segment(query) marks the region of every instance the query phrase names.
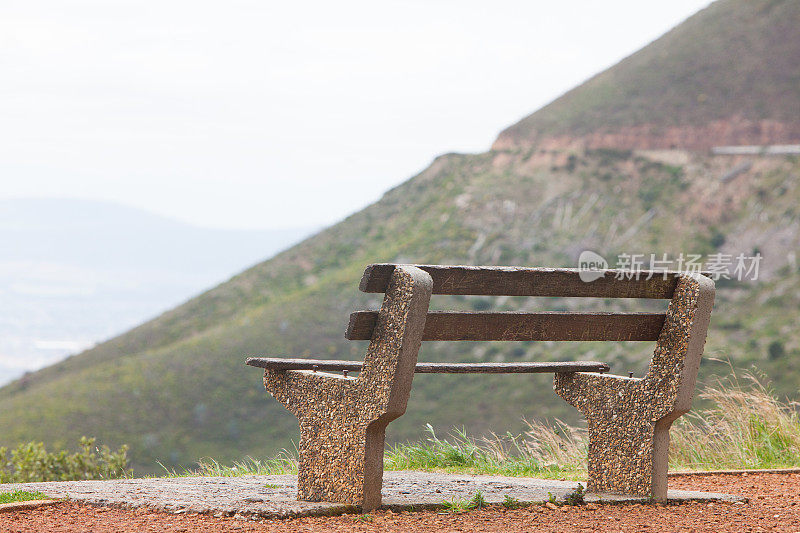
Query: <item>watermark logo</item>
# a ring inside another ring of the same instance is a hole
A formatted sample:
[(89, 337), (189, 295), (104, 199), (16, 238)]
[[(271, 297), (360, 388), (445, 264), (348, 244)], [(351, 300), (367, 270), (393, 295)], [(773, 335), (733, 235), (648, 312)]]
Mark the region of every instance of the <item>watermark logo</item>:
[[(741, 253), (737, 255), (717, 253), (704, 257), (700, 254), (686, 254), (682, 253), (672, 257), (667, 254), (633, 254), (621, 253), (616, 258), (616, 263), (613, 267), (616, 279), (650, 279), (661, 274), (665, 279), (668, 272), (703, 273), (716, 281), (721, 279), (742, 281), (747, 280), (754, 281), (758, 280), (760, 265), (762, 258), (761, 254), (747, 255)], [(606, 259), (593, 251), (586, 250), (580, 253), (578, 261), (579, 278), (585, 282), (591, 282), (604, 276), (604, 271), (610, 268)]]
[(608, 269), (609, 267), (608, 263), (604, 257), (592, 251), (586, 250), (579, 255), (578, 263), (579, 277), (584, 282), (591, 282), (604, 276), (604, 271)]

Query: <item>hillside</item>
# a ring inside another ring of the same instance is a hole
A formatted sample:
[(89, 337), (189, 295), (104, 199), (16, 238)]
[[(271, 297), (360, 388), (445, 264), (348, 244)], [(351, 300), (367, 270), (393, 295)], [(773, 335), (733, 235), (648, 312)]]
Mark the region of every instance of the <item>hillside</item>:
[[(296, 420), (262, 390), (260, 371), (242, 365), (246, 354), (299, 355), (350, 359), (362, 357), (366, 344), (342, 339), (350, 311), (379, 304), (377, 297), (357, 292), (363, 266), (375, 262), (574, 266), (581, 251), (589, 248), (612, 260), (620, 253), (763, 254), (759, 282), (720, 283), (702, 374), (704, 379), (729, 367), (711, 358), (726, 358), (742, 368), (753, 364), (772, 377), (779, 392), (796, 399), (800, 342), (795, 316), (800, 303), (800, 276), (796, 254), (800, 244), (800, 158), (711, 156), (701, 151), (585, 149), (576, 130), (564, 146), (505, 146), (504, 133), (489, 153), (449, 154), (437, 158), (430, 167), (354, 215), (153, 320), (88, 351), (0, 389), (0, 445), (36, 438), (58, 446), (86, 433), (112, 445), (128, 442), (138, 470), (153, 469), (156, 459), (169, 466), (188, 464), (205, 455), (222, 460), (271, 454), (297, 437)], [(550, 376), (513, 376), (417, 375), (408, 412), (389, 427), (389, 440), (418, 438), (429, 421), (440, 433), (457, 424), (472, 433), (520, 431), (523, 417), (559, 417), (575, 423), (578, 415), (552, 393)], [(611, 363), (613, 373), (644, 372), (653, 345), (646, 343), (430, 343), (424, 345), (419, 358), (430, 361), (597, 359)], [(431, 306), (442, 309), (581, 309), (642, 308), (643, 303), (509, 298), (435, 297)], [(752, 2), (721, 1), (709, 8), (721, 18), (760, 6), (762, 17), (792, 9), (791, 2)], [(654, 67), (627, 82), (647, 86), (648, 77), (661, 75)], [(799, 107), (796, 95), (780, 118), (786, 122)], [(774, 29), (753, 23), (752, 40)], [(708, 9), (669, 33), (679, 35)], [(713, 43), (719, 34), (708, 30), (703, 36)], [(652, 101), (653, 120), (659, 119), (657, 101)], [(796, 45), (800, 34), (784, 33)], [(618, 113), (606, 110), (611, 125)]]
[(668, 148), (706, 150), (715, 145), (800, 143), (800, 23), (800, 3), (793, 0), (719, 0), (649, 45), (502, 132), (494, 145), (495, 150), (536, 146), (552, 148), (576, 145), (592, 148), (611, 147), (623, 149)]

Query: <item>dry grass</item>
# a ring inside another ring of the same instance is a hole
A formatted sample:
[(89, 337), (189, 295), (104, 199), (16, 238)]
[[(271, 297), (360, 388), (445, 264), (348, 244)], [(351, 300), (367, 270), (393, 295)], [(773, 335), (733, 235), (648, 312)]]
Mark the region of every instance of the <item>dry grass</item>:
[[(691, 412), (678, 420), (671, 429), (670, 470), (684, 470), (783, 468), (800, 466), (800, 420), (795, 410), (795, 404), (779, 400), (771, 389), (753, 374), (746, 374), (742, 380), (733, 374), (703, 389), (699, 397), (707, 407)], [(397, 446), (387, 452), (386, 463), (388, 469), (420, 469), (515, 475), (554, 475), (579, 479), (586, 474), (587, 430), (556, 421), (555, 425), (527, 421), (528, 429), (523, 435), (492, 436), (484, 439), (472, 439), (459, 430), (448, 439), (438, 439), (429, 428), (430, 435), (426, 443), (411, 443)]]
[(427, 470), (457, 473), (489, 474), (515, 476), (556, 477), (572, 477), (580, 479), (585, 469), (586, 446), (582, 431), (558, 422), (552, 427), (537, 423), (529, 423), (529, 430), (523, 435), (510, 434), (477, 439), (467, 435), (464, 430), (454, 430), (448, 439), (439, 439), (430, 425), (427, 426), (428, 438), (421, 442), (399, 444), (387, 450), (384, 461), (385, 468), (389, 470)]
[(694, 413), (690, 413), (675, 423), (671, 432), (670, 467), (684, 469), (719, 469), (723, 468), (740, 469), (790, 467), (800, 465), (800, 425), (794, 404), (780, 401), (764, 383), (753, 375), (746, 375), (744, 384), (735, 376), (728, 378), (708, 387), (700, 394), (700, 398), (709, 401), (712, 406)]
[[(670, 470), (752, 469), (800, 466), (800, 421), (792, 403), (780, 401), (771, 390), (752, 374), (746, 374), (742, 382), (735, 374), (704, 389), (698, 396), (706, 406), (681, 418), (671, 428)], [(387, 449), (384, 461), (386, 470), (421, 470), (463, 473), (553, 478), (584, 479), (586, 474), (588, 431), (557, 421), (552, 425), (536, 422), (527, 422), (528, 428), (522, 435), (494, 435), (484, 438), (472, 438), (463, 429), (455, 430), (446, 438), (439, 438), (431, 426), (427, 426), (428, 437), (424, 441), (399, 444)], [(201, 461), (198, 471), (186, 471), (181, 475), (232, 475), (296, 473), (296, 454), (284, 451), (277, 457), (263, 461), (250, 458), (227, 468), (212, 460)]]

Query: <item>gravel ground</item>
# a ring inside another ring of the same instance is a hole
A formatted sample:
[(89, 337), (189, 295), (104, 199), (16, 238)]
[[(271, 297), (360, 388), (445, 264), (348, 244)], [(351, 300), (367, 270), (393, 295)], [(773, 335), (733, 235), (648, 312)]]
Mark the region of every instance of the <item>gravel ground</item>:
[(217, 532), (230, 531), (276, 532), (361, 531), (410, 531), (414, 532), (493, 531), (501, 532), (532, 531), (715, 531), (785, 531), (800, 532), (800, 473), (760, 473), (731, 475), (676, 476), (670, 478), (670, 488), (686, 489), (735, 494), (749, 498), (747, 503), (697, 502), (663, 505), (635, 503), (631, 504), (594, 504), (571, 507), (538, 505), (511, 511), (497, 504), (475, 511), (456, 513), (430, 511), (408, 512), (379, 511), (366, 515), (255, 520), (182, 513), (173, 514), (140, 508), (128, 510), (111, 507), (99, 507), (68, 502), (38, 509), (0, 514), (0, 532), (31, 532), (35, 531), (74, 532), (78, 531), (105, 532), (161, 531), (178, 532), (201, 531)]

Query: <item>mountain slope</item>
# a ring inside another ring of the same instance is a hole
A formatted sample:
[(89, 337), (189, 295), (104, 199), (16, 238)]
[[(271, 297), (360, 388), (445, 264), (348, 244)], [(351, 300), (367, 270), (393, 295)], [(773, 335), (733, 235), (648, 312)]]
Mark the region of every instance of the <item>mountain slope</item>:
[[(795, 395), (800, 363), (800, 334), (794, 324), (800, 297), (800, 277), (796, 253), (800, 245), (800, 159), (793, 157), (732, 157), (674, 150), (659, 152), (585, 148), (578, 133), (562, 146), (498, 149), (475, 155), (450, 154), (437, 158), (431, 166), (362, 211), (153, 320), (84, 353), (0, 389), (0, 445), (35, 438), (61, 445), (84, 433), (111, 444), (130, 443), (137, 468), (151, 471), (157, 459), (169, 466), (188, 464), (206, 454), (222, 460), (271, 454), (297, 437), (296, 420), (262, 390), (260, 371), (242, 365), (246, 354), (299, 355), (350, 359), (362, 357), (366, 344), (342, 339), (350, 311), (380, 303), (376, 296), (359, 293), (357, 287), (364, 265), (376, 262), (574, 266), (581, 251), (591, 249), (613, 261), (620, 254), (763, 254), (759, 282), (721, 282), (702, 372), (704, 378), (730, 369), (712, 358), (728, 359), (741, 368), (754, 364), (773, 377), (779, 392)], [(417, 438), (428, 421), (441, 433), (456, 424), (473, 433), (520, 431), (523, 418), (558, 416), (574, 423), (578, 414), (553, 394), (549, 376), (417, 375), (407, 413), (389, 426), (389, 439)], [(653, 348), (651, 343), (425, 343), (420, 360), (545, 360), (593, 359), (610, 362), (614, 373), (643, 372)], [(656, 309), (665, 303), (436, 296), (431, 307), (441, 309)], [(755, 3), (741, 0), (715, 4), (735, 11)], [(759, 2), (761, 7), (786, 8), (779, 2)]]
[(714, 145), (800, 143), (800, 123), (797, 118), (800, 111), (800, 3), (793, 0), (719, 0), (649, 45), (502, 132), (494, 146), (498, 150), (533, 146), (564, 146), (577, 142), (588, 147), (707, 149)]

